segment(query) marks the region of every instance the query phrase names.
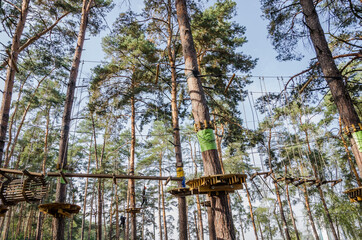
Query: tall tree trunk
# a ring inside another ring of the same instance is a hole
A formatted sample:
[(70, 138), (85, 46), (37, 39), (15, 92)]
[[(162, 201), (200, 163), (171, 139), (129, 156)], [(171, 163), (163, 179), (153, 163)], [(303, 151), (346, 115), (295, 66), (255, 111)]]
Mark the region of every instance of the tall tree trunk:
[[(199, 75), (196, 52), (191, 32), (190, 23), (187, 13), (186, 0), (176, 0), (176, 5), (177, 17), (179, 25), (181, 42), (185, 61), (185, 73), (187, 80), (192, 106), (192, 113), (196, 124), (198, 125), (210, 122), (210, 118), (209, 111)], [(214, 197), (215, 201), (215, 205), (212, 205), (212, 208), (217, 209), (215, 213), (215, 228), (216, 236), (221, 239), (227, 239), (225, 240), (235, 239), (235, 230), (230, 207), (228, 202), (227, 195), (221, 194)], [(218, 156), (216, 147), (212, 147), (212, 149), (206, 149), (202, 153), (205, 175), (209, 175), (222, 174), (222, 168)], [(213, 145), (216, 145), (214, 136), (213, 138)], [(212, 136), (214, 132), (211, 130)]]
[[(46, 127), (44, 141), (44, 155), (42, 165), (42, 172), (45, 176), (46, 170), (46, 163), (48, 156), (48, 142), (49, 130), (50, 118), (50, 114), (51, 106), (48, 106), (46, 110), (47, 113), (46, 118)], [(43, 227), (44, 213), (40, 211), (38, 211), (38, 217), (36, 232), (36, 240), (41, 240), (42, 238), (42, 231)], [(43, 203), (43, 200), (41, 200), (41, 203)]]
[(274, 174), (272, 166), (273, 166), (271, 160), (272, 160), (271, 149), (271, 140), (272, 134), (271, 130), (272, 130), (270, 127), (269, 131), (268, 144), (267, 148), (268, 152), (268, 158), (269, 168), (271, 172), (271, 175), (274, 181), (275, 192), (277, 197), (278, 207), (279, 205), (279, 210), (282, 221), (286, 239), (289, 240), (291, 240), (287, 222), (285, 216), (282, 201), (280, 195), (279, 187), (277, 181), (275, 181), (275, 174)]
[[(85, 36), (88, 20), (88, 16), (93, 0), (83, 0), (82, 14), (80, 27), (78, 35), (77, 44), (75, 51), (71, 70), (69, 80), (62, 122), (61, 135), (59, 150), (58, 167), (60, 169), (65, 169), (67, 165), (67, 151), (71, 117), (73, 103), (74, 101), (74, 95), (78, 73), (81, 55), (82, 53)], [(53, 240), (64, 240), (65, 220), (63, 217), (58, 217), (53, 219)], [(66, 201), (66, 184), (62, 184), (59, 177), (56, 192), (56, 202), (60, 202), (62, 203)]]
[(240, 216), (240, 224), (241, 232), (242, 240), (245, 240), (244, 231), (243, 225), (243, 221)]
[[(201, 207), (200, 198), (198, 194), (196, 195), (195, 195), (197, 207), (198, 220), (199, 228), (199, 236), (200, 240), (204, 240), (204, 236), (202, 216)], [(192, 148), (191, 142), (189, 140), (190, 152), (190, 156), (194, 164), (195, 170), (194, 175), (195, 173), (195, 177), (197, 176), (198, 172), (198, 167), (195, 160)]]
[[(131, 139), (130, 160), (130, 168), (129, 173), (130, 175), (134, 175), (135, 165), (135, 146), (136, 144), (135, 127), (136, 122), (135, 117), (135, 95), (134, 97), (135, 80), (133, 76), (132, 78), (132, 82), (131, 89), (132, 93), (131, 102)], [(136, 205), (135, 192), (135, 180), (133, 179), (129, 179), (128, 184), (129, 191), (130, 197), (130, 207), (135, 209)], [(136, 240), (137, 236), (136, 219), (136, 214), (135, 212), (131, 212), (131, 240)]]
[[(23, 211), (25, 204), (25, 202), (24, 202), (20, 204), (19, 216), (17, 224), (17, 228), (15, 232), (15, 233), (17, 236), (20, 235), (20, 230), (21, 232), (22, 225), (24, 221), (23, 222), (24, 218), (23, 220), (24, 211)], [(4, 219), (3, 217), (2, 221)]]
[(158, 218), (159, 222), (159, 232), (160, 240), (163, 240), (162, 225), (162, 220), (161, 203), (161, 188), (162, 182), (160, 179), (159, 183), (158, 190), (159, 195), (158, 193), (158, 214), (159, 220)]
[[(326, 215), (335, 240), (337, 240), (339, 239), (336, 232), (335, 228), (333, 224), (333, 221), (330, 215), (327, 204), (326, 203), (323, 192), (320, 185), (317, 185), (317, 187), (322, 203), (324, 210)], [(314, 175), (315, 179), (319, 182), (320, 182), (320, 178), (317, 169), (317, 167), (314, 161), (316, 161), (316, 159), (312, 160), (311, 158), (310, 161)], [(308, 154), (311, 155), (312, 153), (312, 152), (308, 138), (308, 129), (304, 129), (304, 132), (306, 137), (306, 141), (308, 148)], [(302, 116), (300, 116), (299, 120), (302, 125)]]
[(214, 206), (215, 206), (215, 201), (214, 197), (210, 196), (208, 198), (210, 202), (210, 206), (207, 207), (208, 220), (209, 236), (209, 240), (217, 240), (216, 234), (215, 221), (215, 208), (211, 207)]
[(102, 240), (102, 210), (103, 212), (102, 203), (102, 180), (100, 179), (98, 179), (98, 184), (97, 188), (98, 196), (98, 207), (97, 218), (98, 216), (97, 223), (97, 240)]
[(87, 239), (90, 240), (91, 238), (92, 221), (93, 213), (93, 202), (95, 194), (94, 195), (95, 190), (94, 192), (95, 189), (94, 189), (96, 185), (94, 183), (93, 191), (92, 191), (93, 193), (91, 198), (90, 209), (91, 207), (89, 222), (88, 237)]
[(200, 240), (199, 235), (198, 224), (197, 217), (197, 213), (198, 212), (194, 211), (194, 222), (195, 226), (196, 238), (198, 240)]
[(23, 33), (24, 28), (29, 8), (29, 4), (30, 0), (23, 0), (22, 3), (21, 11), (19, 19), (13, 36), (12, 43), (10, 51), (10, 57), (8, 61), (9, 67), (8, 66), (3, 92), (3, 96), (0, 111), (0, 166), (3, 166), (3, 155), (8, 125), (10, 111), (10, 107), (12, 98), (12, 94), (17, 66), (20, 44), (20, 39)]
[[(168, 26), (168, 41), (167, 46), (168, 52), (168, 56), (171, 69), (171, 103), (172, 119), (173, 133), (174, 143), (176, 162), (176, 167), (178, 170), (180, 176), (183, 175), (183, 168), (182, 151), (180, 137), (179, 120), (177, 102), (177, 77), (175, 61), (176, 61), (176, 49), (172, 48), (173, 36), (174, 36), (172, 27), (171, 23), (172, 19), (172, 11), (171, 0), (168, 0), (168, 6), (167, 4), (168, 14), (167, 18)], [(187, 240), (187, 218), (186, 203), (186, 199), (183, 195), (183, 197), (178, 197), (179, 228), (179, 240)], [(182, 182), (178, 182), (178, 187), (183, 187)]]
[[(83, 210), (82, 220), (81, 229), (81, 240), (83, 240), (84, 239), (85, 221), (87, 205), (87, 200), (88, 188), (89, 180), (87, 177), (86, 179), (84, 193)], [(91, 140), (89, 150), (88, 163), (87, 170), (87, 174), (89, 174), (90, 168), (91, 159), (92, 151), (91, 152), (92, 146), (92, 142), (93, 138), (91, 136)]]
[(315, 240), (319, 240), (319, 236), (316, 228), (315, 225), (313, 217), (310, 206), (308, 192), (307, 193), (307, 188), (305, 184), (303, 184), (303, 192), (305, 201), (305, 205), (309, 219), (312, 229)]
[[(167, 227), (167, 219), (165, 206), (165, 202), (163, 186), (162, 181), (160, 181), (160, 190), (161, 196), (163, 219), (163, 224), (165, 240), (168, 240)], [(162, 162), (163, 154), (162, 152), (160, 153), (159, 168), (160, 177), (162, 177)]]
[(263, 232), (261, 226), (260, 221), (257, 221), (258, 223), (260, 233), (261, 239), (262, 240), (264, 240)]
[[(336, 105), (344, 125), (349, 128), (353, 125), (358, 127), (360, 120), (344, 83), (342, 76), (337, 67), (330, 50), (316, 10), (314, 4), (313, 0), (300, 0), (306, 24), (309, 30), (311, 39), (324, 76), (328, 84), (334, 101)], [(359, 150), (354, 138), (350, 137), (352, 147), (352, 151), (355, 157), (359, 170), (361, 177), (362, 175), (362, 154)], [(338, 235), (334, 234), (335, 238)]]
[[(287, 199), (289, 208), (290, 210), (290, 214), (295, 232), (297, 240), (300, 240), (299, 235), (299, 234), (296, 224), (295, 219), (293, 213), (292, 205), (290, 200), (289, 191), (289, 183), (287, 182), (285, 182), (286, 194)], [(287, 166), (285, 166), (285, 178), (287, 175)]]
[[(9, 239), (8, 238), (8, 235), (11, 221), (12, 217), (13, 206), (12, 208), (11, 206), (6, 214), (4, 220), (5, 218), (3, 225), (4, 223), (4, 226), (2, 230), (2, 238), (0, 239), (5, 240)], [(24, 235), (25, 237), (25, 234)]]
[(247, 184), (247, 182), (244, 183), (244, 184), (247, 195), (248, 202), (250, 210), (250, 215), (251, 219), (254, 232), (255, 240), (258, 240), (257, 228), (256, 227), (255, 220), (254, 216), (253, 209), (251, 201), (250, 194)]
[(120, 236), (120, 232), (119, 225), (120, 227), (119, 220), (119, 205), (118, 200), (119, 202), (118, 193), (118, 186), (116, 183), (115, 188), (115, 199), (116, 215), (116, 238), (114, 239), (119, 240)]
[(110, 204), (109, 217), (110, 215), (109, 220), (110, 218), (109, 223), (109, 240), (112, 240), (113, 230), (113, 204), (115, 200), (114, 191), (114, 187), (112, 184), (112, 192)]
[(275, 212), (276, 209), (275, 208), (273, 214), (277, 223), (277, 225), (279, 229), (279, 231), (281, 235), (283, 240), (285, 240), (285, 235), (284, 235), (282, 227), (278, 219), (278, 217), (276, 213)]

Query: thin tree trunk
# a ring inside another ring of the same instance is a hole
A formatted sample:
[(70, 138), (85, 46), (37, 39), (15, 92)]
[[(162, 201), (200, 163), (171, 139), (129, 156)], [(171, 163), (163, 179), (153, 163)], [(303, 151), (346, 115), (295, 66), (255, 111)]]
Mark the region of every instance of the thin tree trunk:
[[(2, 233), (2, 238), (0, 239), (5, 240), (9, 239), (8, 238), (8, 235), (11, 221), (12, 217), (13, 206), (12, 208), (11, 206), (5, 216), (5, 218), (4, 227)], [(25, 237), (25, 234), (24, 235)]]
[[(81, 229), (81, 240), (85, 239), (84, 238), (84, 233), (85, 221), (87, 205), (87, 198), (88, 188), (89, 180), (87, 177), (86, 179), (84, 193), (83, 210), (82, 220)], [(92, 146), (92, 142), (93, 138), (91, 136), (91, 140), (89, 150), (89, 156), (87, 170), (87, 174), (89, 173), (90, 169), (91, 157), (92, 153), (91, 152)]]
[(116, 201), (115, 199), (116, 211), (116, 240), (119, 240), (120, 236), (119, 221), (119, 205), (118, 200), (119, 202), (118, 193), (118, 186), (116, 183), (115, 188), (115, 195)]
[[(299, 234), (296, 224), (291, 203), (289, 193), (289, 183), (287, 182), (285, 183), (286, 191), (286, 195), (288, 203), (289, 209), (290, 209), (290, 213), (293, 225), (293, 229), (294, 228), (297, 240), (300, 240)], [(285, 166), (285, 176), (286, 178), (287, 170), (287, 166)]]
[(3, 156), (5, 143), (10, 111), (10, 107), (12, 98), (12, 93), (14, 84), (14, 80), (16, 72), (20, 45), (20, 39), (23, 33), (24, 28), (29, 8), (29, 4), (30, 0), (23, 0), (22, 3), (21, 12), (14, 34), (10, 51), (10, 59), (8, 60), (9, 68), (8, 66), (3, 92), (3, 96), (0, 111), (0, 166), (3, 166)]
[(25, 202), (21, 203), (20, 205), (19, 218), (17, 224), (17, 228), (15, 232), (16, 235), (18, 236), (20, 233), (22, 227), (23, 221), (24, 223), (23, 219), (24, 221), (23, 217), (24, 211), (23, 211), (25, 204)]
[(162, 220), (161, 203), (161, 188), (162, 182), (160, 179), (159, 183), (158, 190), (159, 195), (158, 193), (158, 207), (159, 223), (159, 232), (160, 240), (163, 240), (162, 225)]
[[(125, 239), (128, 240), (129, 238), (129, 225), (130, 215), (127, 211), (126, 215), (126, 219), (125, 234)], [(127, 191), (127, 195), (126, 204), (125, 204), (127, 209), (130, 208), (130, 192), (129, 187), (130, 187), (129, 185), (130, 181), (128, 181)]]
[(97, 240), (102, 240), (102, 206), (102, 191), (101, 186), (102, 188), (102, 183), (101, 179), (98, 179), (98, 184), (97, 188), (98, 196), (98, 207), (97, 218), (98, 216), (97, 223)]
[[(44, 155), (42, 165), (42, 172), (45, 176), (46, 170), (46, 161), (48, 157), (48, 142), (49, 130), (50, 118), (50, 114), (51, 106), (48, 106), (46, 112), (47, 110), (46, 124), (46, 128), (44, 140)], [(42, 238), (42, 231), (43, 227), (44, 213), (40, 211), (38, 211), (38, 217), (36, 232), (36, 240), (41, 240)], [(41, 200), (41, 203), (43, 203), (43, 200)]]
[[(129, 174), (134, 176), (135, 164), (135, 146), (136, 144), (135, 127), (136, 122), (135, 117), (135, 98), (134, 93), (135, 83), (134, 76), (132, 79), (131, 92), (132, 90), (131, 105), (131, 139), (130, 160), (130, 170)], [(131, 208), (135, 208), (136, 206), (135, 191), (135, 180), (133, 179), (129, 179), (129, 184), (130, 202), (130, 206)], [(136, 221), (136, 214), (135, 212), (131, 212), (131, 240), (136, 240), (137, 236)]]
[(276, 220), (278, 228), (279, 228), (279, 231), (281, 235), (283, 240), (285, 240), (285, 236), (283, 232), (283, 230), (278, 218), (277, 214), (275, 212), (275, 208), (273, 214)]
[[(196, 52), (191, 32), (190, 23), (187, 12), (186, 0), (176, 0), (176, 9), (180, 32), (180, 36), (185, 62), (185, 74), (187, 79), (192, 108), (192, 113), (196, 124), (199, 125), (207, 123), (207, 126), (210, 122), (210, 116), (205, 96), (199, 76)], [(230, 207), (227, 196), (224, 194), (220, 194), (214, 197), (216, 203), (211, 207), (219, 210), (215, 212), (215, 228), (216, 236), (221, 239), (232, 240), (236, 239), (235, 234), (235, 230)], [(212, 147), (212, 149), (205, 149), (202, 153), (205, 175), (213, 175), (222, 173), (222, 168), (218, 156), (216, 147)], [(216, 145), (215, 140), (213, 141), (214, 145)]]
[[(173, 134), (175, 151), (176, 163), (176, 167), (178, 170), (180, 176), (183, 175), (183, 169), (182, 150), (180, 137), (179, 120), (177, 102), (177, 77), (175, 61), (176, 61), (176, 50), (172, 48), (173, 36), (173, 32), (171, 23), (172, 19), (172, 11), (171, 0), (168, 0), (168, 7), (167, 5), (168, 13), (167, 19), (168, 25), (168, 41), (167, 45), (169, 61), (171, 69), (171, 104), (172, 118)], [(187, 228), (187, 220), (186, 201), (186, 197), (178, 197), (178, 202), (179, 224), (179, 240), (187, 240), (187, 234), (186, 236)], [(178, 187), (183, 187), (182, 182), (178, 182)]]
[(199, 236), (198, 224), (197, 217), (197, 213), (198, 212), (194, 211), (194, 222), (195, 226), (196, 238), (198, 240), (200, 239)]
[[(88, 16), (93, 0), (83, 0), (82, 14), (76, 49), (74, 55), (72, 66), (70, 73), (69, 81), (66, 98), (65, 105), (62, 122), (61, 135), (59, 150), (58, 168), (62, 170), (67, 167), (67, 151), (71, 117), (73, 103), (74, 101), (74, 95), (78, 73), (81, 55), (82, 53), (85, 36), (88, 20)], [(61, 217), (53, 218), (53, 240), (64, 240), (65, 219)], [(61, 203), (66, 201), (66, 184), (62, 184), (58, 178), (56, 193), (56, 202), (61, 202)]]
[[(70, 218), (69, 229), (69, 238), (67, 239), (72, 240), (73, 238), (72, 239), (73, 231), (73, 226), (74, 216), (73, 214)], [(72, 198), (72, 204), (76, 203), (75, 202), (75, 196), (73, 191)]]
[(209, 236), (209, 240), (217, 240), (215, 228), (215, 208), (211, 207), (215, 205), (215, 202), (214, 197), (210, 196), (208, 198), (210, 202), (210, 206), (207, 207), (208, 220)]
[(310, 206), (308, 194), (306, 185), (304, 183), (303, 186), (303, 192), (305, 201), (305, 205), (308, 215), (313, 232), (313, 233), (315, 240), (319, 240), (319, 236), (316, 228), (315, 225), (313, 217)]
[[(197, 207), (198, 218), (199, 230), (199, 234), (200, 240), (204, 240), (204, 236), (202, 216), (200, 200), (200, 198), (198, 194), (196, 196), (195, 194)], [(197, 177), (198, 171), (198, 167), (194, 158), (194, 156), (192, 148), (191, 142), (189, 142), (190, 150), (190, 156), (194, 164), (195, 170), (195, 177)]]
[[(160, 181), (160, 186), (161, 198), (162, 206), (163, 218), (163, 222), (164, 234), (165, 240), (168, 240), (167, 227), (167, 218), (166, 214), (165, 203), (163, 187), (162, 181)], [(159, 168), (160, 173), (160, 177), (162, 177), (162, 162), (163, 154), (161, 151), (160, 155)]]
[(93, 203), (94, 195), (95, 195), (94, 193), (95, 183), (94, 186), (92, 193), (93, 192), (91, 199), (90, 208), (91, 208), (89, 222), (88, 237), (87, 239), (90, 240), (91, 238), (92, 221), (93, 213)]
[[(343, 122), (343, 126), (351, 127), (352, 125), (357, 126), (360, 122), (360, 120), (344, 83), (342, 76), (337, 67), (330, 50), (324, 32), (320, 23), (318, 15), (315, 8), (313, 0), (300, 0), (300, 1), (304, 15), (305, 21), (310, 33), (310, 37), (314, 46), (316, 54), (325, 78), (329, 86), (333, 98)], [(362, 152), (360, 152), (354, 139), (350, 136), (352, 147), (352, 151), (355, 157), (359, 170), (361, 177), (362, 175)], [(334, 230), (333, 235), (338, 238)]]
[(264, 240), (263, 232), (261, 226), (260, 221), (258, 221), (258, 224), (261, 237), (261, 240)]
[[(336, 232), (335, 228), (333, 224), (333, 221), (330, 215), (327, 204), (326, 203), (323, 192), (320, 185), (317, 185), (317, 187), (322, 203), (324, 210), (326, 215), (335, 240), (337, 240), (339, 239)], [(315, 179), (319, 182), (320, 182), (320, 178), (318, 174), (316, 166), (314, 161), (317, 161), (315, 160), (311, 160), (310, 158), (310, 161), (314, 175)], [(308, 153), (311, 154), (312, 152), (309, 142), (308, 137), (308, 131), (306, 128), (304, 131), (306, 137), (306, 141), (308, 148)], [(302, 124), (302, 118), (301, 115), (299, 119), (301, 124)]]
[(244, 231), (243, 225), (243, 221), (240, 216), (240, 224), (241, 232), (242, 240), (245, 240)]
[(253, 209), (250, 196), (250, 193), (248, 189), (247, 182), (244, 183), (245, 187), (245, 188), (247, 195), (248, 202), (250, 210), (250, 215), (251, 219), (254, 232), (255, 240), (258, 240), (257, 228), (256, 227), (254, 216)]
[(288, 240), (292, 240), (291, 239), (289, 232), (288, 225), (285, 216), (282, 201), (280, 196), (279, 187), (277, 181), (275, 181), (275, 175), (273, 171), (272, 164), (271, 159), (272, 161), (271, 148), (271, 135), (272, 137), (271, 127), (269, 130), (268, 144), (267, 148), (268, 152), (268, 160), (269, 166), (271, 173), (271, 175), (274, 181), (275, 191), (279, 208), (280, 214), (282, 221), (286, 239)]
[(110, 215), (109, 226), (109, 240), (112, 240), (113, 230), (112, 225), (113, 227), (113, 203), (115, 199), (114, 194), (114, 187), (112, 184), (112, 194), (110, 204), (109, 217)]

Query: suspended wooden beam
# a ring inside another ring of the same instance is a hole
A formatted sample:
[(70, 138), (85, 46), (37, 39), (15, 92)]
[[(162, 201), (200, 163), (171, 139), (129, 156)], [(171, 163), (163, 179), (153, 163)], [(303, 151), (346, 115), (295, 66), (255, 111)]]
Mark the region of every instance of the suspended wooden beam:
[[(130, 179), (151, 180), (166, 180), (170, 178), (170, 181), (181, 181), (184, 179), (181, 177), (170, 177), (148, 176), (127, 175), (107, 174), (97, 174), (75, 173), (63, 173), (63, 176), (66, 177), (71, 178), (75, 177), (80, 178), (94, 178), (125, 179)], [(0, 168), (0, 172), (4, 173), (15, 174), (23, 175), (23, 171), (19, 170), (12, 169)], [(58, 172), (48, 172), (45, 176), (52, 177), (62, 177), (62, 174)], [(39, 176), (39, 177), (43, 176), (43, 174), (34, 172), (28, 172), (28, 174), (30, 174), (34, 176)]]

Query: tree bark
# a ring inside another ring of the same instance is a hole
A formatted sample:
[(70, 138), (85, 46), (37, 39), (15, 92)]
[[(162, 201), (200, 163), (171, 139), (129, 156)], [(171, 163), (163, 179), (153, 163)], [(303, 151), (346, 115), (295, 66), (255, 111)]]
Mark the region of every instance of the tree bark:
[[(187, 79), (188, 87), (192, 105), (192, 113), (196, 124), (204, 123), (205, 121), (209, 124), (210, 120), (209, 111), (199, 75), (196, 52), (191, 32), (190, 23), (187, 13), (186, 0), (176, 0), (176, 5), (177, 17), (179, 25), (181, 42), (185, 61), (185, 74)], [(228, 202), (227, 195), (221, 194), (214, 197), (215, 201), (215, 205), (212, 205), (212, 208), (216, 209), (215, 214), (215, 230), (217, 238), (224, 239), (235, 239), (235, 230), (230, 207)], [(209, 175), (222, 174), (222, 170), (216, 149), (213, 149), (202, 152), (205, 175)]]
[[(77, 45), (75, 51), (69, 79), (65, 104), (65, 108), (63, 114), (60, 144), (59, 148), (58, 169), (64, 169), (67, 165), (67, 156), (68, 138), (69, 136), (72, 108), (74, 100), (74, 95), (78, 73), (80, 61), (84, 43), (85, 36), (88, 20), (88, 16), (93, 0), (83, 0), (82, 14), (80, 27), (78, 35)], [(53, 240), (64, 240), (65, 219), (61, 217), (53, 218)], [(58, 178), (56, 193), (56, 202), (66, 202), (66, 184), (62, 184)]]
[(8, 124), (10, 111), (10, 107), (12, 98), (12, 94), (17, 66), (16, 66), (18, 59), (20, 43), (20, 39), (22, 35), (24, 28), (29, 8), (29, 4), (30, 0), (23, 0), (22, 2), (21, 13), (13, 36), (11, 48), (10, 53), (10, 57), (8, 61), (9, 67), (8, 66), (3, 92), (3, 96), (0, 111), (0, 166), (4, 165), (3, 164), (3, 155), (5, 143)]
[[(330, 50), (316, 10), (314, 5), (313, 0), (300, 0), (306, 24), (308, 28), (313, 45), (324, 76), (329, 86), (333, 98), (343, 122), (344, 126), (349, 127), (353, 126), (358, 126), (360, 120), (344, 83), (342, 76), (337, 67)], [(352, 146), (352, 151), (355, 157), (361, 177), (362, 175), (362, 152), (360, 152), (354, 139), (350, 135), (350, 139)]]

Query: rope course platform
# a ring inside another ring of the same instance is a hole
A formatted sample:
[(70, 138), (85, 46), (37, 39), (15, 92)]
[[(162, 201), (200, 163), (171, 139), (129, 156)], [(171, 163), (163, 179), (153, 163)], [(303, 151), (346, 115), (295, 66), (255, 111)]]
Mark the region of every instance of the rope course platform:
[(126, 211), (124, 212), (129, 213), (140, 213), (140, 212), (142, 208), (128, 208), (124, 210)]
[(362, 187), (357, 187), (359, 188), (350, 189), (344, 192), (345, 193), (347, 194), (350, 199), (350, 202), (362, 202)]
[(179, 197), (189, 196), (191, 195), (198, 194), (198, 190), (196, 189), (192, 190), (191, 191), (189, 187), (183, 187), (181, 188), (177, 188), (169, 190), (168, 192), (174, 196)]
[(80, 211), (81, 207), (77, 205), (73, 204), (65, 203), (49, 203), (47, 204), (42, 204), (38, 206), (39, 210), (44, 213), (52, 215), (54, 217), (69, 217), (73, 214), (77, 214)]
[(26, 170), (21, 171), (23, 178), (19, 178), (11, 176), (2, 170), (0, 170), (0, 174), (7, 179), (0, 183), (0, 198), (5, 206), (11, 206), (15, 205), (19, 202), (25, 201), (29, 203), (34, 203), (38, 202), (46, 195), (47, 191), (47, 185), (43, 175), (34, 175)]
[(246, 180), (247, 174), (220, 174), (216, 175), (205, 176), (191, 180), (187, 181), (186, 184), (190, 187), (190, 191), (197, 189), (199, 194), (217, 195), (221, 193), (231, 193), (235, 191), (243, 188), (243, 184)]
[(8, 208), (4, 205), (0, 205), (0, 217), (5, 217), (5, 215), (8, 210)]

